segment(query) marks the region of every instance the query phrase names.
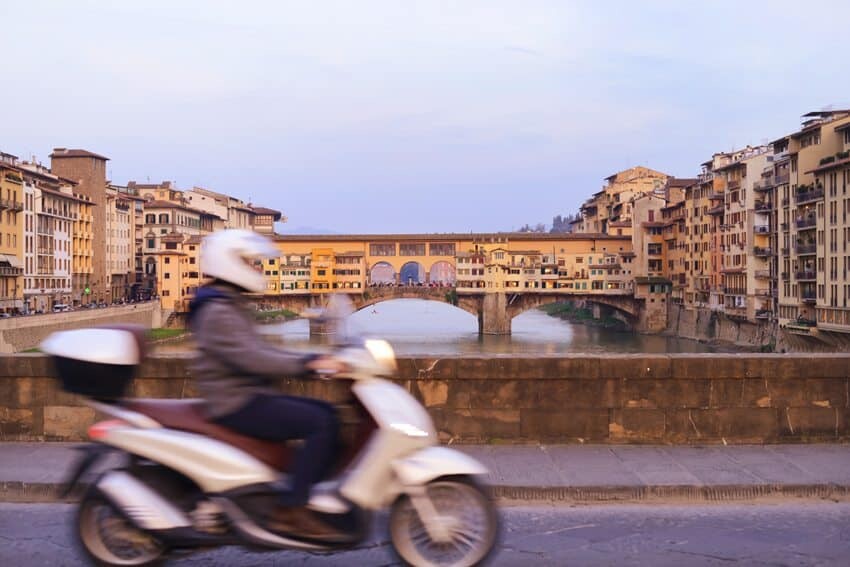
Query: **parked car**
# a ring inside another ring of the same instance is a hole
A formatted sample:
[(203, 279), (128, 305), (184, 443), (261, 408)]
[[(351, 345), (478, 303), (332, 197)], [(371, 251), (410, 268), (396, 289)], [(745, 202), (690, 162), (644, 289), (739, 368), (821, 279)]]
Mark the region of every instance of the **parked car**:
[(65, 312), (72, 310), (71, 309), (69, 305), (60, 303), (58, 303), (53, 306), (53, 311), (54, 313)]

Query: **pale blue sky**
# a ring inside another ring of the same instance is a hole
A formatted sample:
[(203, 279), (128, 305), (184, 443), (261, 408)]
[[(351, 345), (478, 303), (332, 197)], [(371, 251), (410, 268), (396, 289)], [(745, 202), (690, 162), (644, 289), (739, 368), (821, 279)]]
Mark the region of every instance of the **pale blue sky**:
[(366, 1), (336, 2), (64, 2), (3, 0), (0, 4), (0, 52), (2, 59), (0, 150), (45, 161), (54, 146), (81, 147), (109, 156), (113, 182), (175, 180), (180, 188), (201, 185), (281, 210), (291, 219), (285, 230), (308, 226), (344, 232), (436, 232), (509, 230), (571, 212), (614, 171), (643, 164), (679, 176), (693, 176), (713, 152), (773, 139), (798, 127), (800, 114), (830, 105), (850, 107), (850, 2), (704, 2)]

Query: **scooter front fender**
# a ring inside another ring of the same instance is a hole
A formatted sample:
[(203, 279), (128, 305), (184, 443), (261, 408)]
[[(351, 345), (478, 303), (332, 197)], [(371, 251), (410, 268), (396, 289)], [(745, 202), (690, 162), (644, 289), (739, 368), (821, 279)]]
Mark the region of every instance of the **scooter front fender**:
[(433, 446), (418, 451), (404, 458), (393, 461), (392, 466), (395, 473), (401, 484), (406, 487), (422, 486), (440, 477), (460, 475), (469, 476), (482, 476), (488, 473), (487, 468), (473, 458), (459, 451), (440, 446)]

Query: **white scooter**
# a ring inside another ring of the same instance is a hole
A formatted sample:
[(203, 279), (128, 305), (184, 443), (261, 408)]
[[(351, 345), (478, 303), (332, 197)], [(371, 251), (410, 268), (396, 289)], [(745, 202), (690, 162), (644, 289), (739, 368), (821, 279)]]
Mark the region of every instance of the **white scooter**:
[(385, 341), (365, 340), (335, 347), (334, 355), (348, 364), (352, 371), (332, 378), (348, 385), (349, 399), (337, 408), (342, 423), (341, 450), (331, 477), (313, 487), (308, 508), (343, 535), (332, 542), (311, 540), (297, 534), (274, 532), (266, 524), (286, 475), (289, 447), (243, 436), (204, 419), (202, 400), (147, 400), (122, 397), (143, 357), (143, 338), (132, 328), (97, 328), (54, 333), (41, 346), (51, 356), (66, 390), (86, 396), (91, 407), (114, 418), (91, 426), (88, 437), (99, 444), (89, 445), (67, 484), (69, 492), (103, 455), (117, 452), (125, 457), (123, 465), (105, 471), (90, 484), (79, 505), (76, 532), (83, 550), (96, 565), (148, 565), (161, 561), (169, 552), (230, 545), (323, 552), (355, 547), (370, 535), (372, 512), (389, 507), (389, 537), (393, 551), (406, 564), (418, 566), (471, 566), (483, 563), (494, 550), (499, 530), (498, 512), (482, 484), (486, 468), (464, 454), (439, 445), (433, 422), (421, 404), (408, 391), (386, 379), (395, 374), (394, 350)]

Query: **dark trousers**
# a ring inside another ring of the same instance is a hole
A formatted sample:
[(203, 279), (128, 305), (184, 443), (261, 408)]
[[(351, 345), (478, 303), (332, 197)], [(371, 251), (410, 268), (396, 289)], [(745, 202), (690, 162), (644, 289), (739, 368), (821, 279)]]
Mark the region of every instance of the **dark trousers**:
[(308, 501), (311, 486), (320, 480), (333, 463), (337, 445), (338, 424), (334, 407), (324, 401), (281, 395), (261, 396), (255, 397), (243, 408), (231, 414), (214, 419), (217, 423), (244, 435), (270, 441), (303, 440), (303, 446), (295, 452), (293, 465), (290, 470), (291, 490), (281, 495), (282, 504), (286, 506), (304, 506)]

